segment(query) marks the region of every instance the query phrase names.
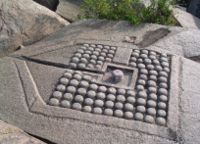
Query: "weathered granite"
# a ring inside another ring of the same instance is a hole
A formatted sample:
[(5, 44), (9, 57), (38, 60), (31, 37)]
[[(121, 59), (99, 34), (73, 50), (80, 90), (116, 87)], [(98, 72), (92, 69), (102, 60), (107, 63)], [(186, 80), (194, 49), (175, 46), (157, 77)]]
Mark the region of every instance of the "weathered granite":
[[(89, 20), (75, 23), (48, 37), (37, 43), (20, 50), (7, 57), (0, 59), (0, 102), (0, 118), (30, 133), (60, 144), (73, 144), (86, 143), (90, 144), (109, 143), (118, 144), (131, 143), (146, 144), (150, 143), (161, 144), (178, 144), (199, 143), (199, 95), (200, 91), (198, 82), (199, 80), (200, 64), (184, 58), (186, 52), (185, 47), (180, 38), (198, 31), (196, 29), (192, 31), (182, 28), (148, 24), (132, 27), (129, 23), (123, 22), (114, 22), (102, 20), (97, 21), (93, 20)], [(110, 74), (116, 69), (124, 72), (124, 78), (118, 82), (108, 79)], [(131, 43), (124, 41), (125, 36), (136, 36), (136, 41)], [(186, 40), (193, 42), (195, 40), (191, 38)], [(168, 43), (173, 44), (170, 48)]]
[(176, 19), (182, 27), (191, 28), (195, 28), (200, 29), (200, 19), (198, 17), (194, 16), (193, 15), (178, 7), (176, 8), (174, 8), (173, 11), (174, 15)]
[[(1, 0), (0, 3), (0, 30), (1, 28), (0, 35), (0, 53), (7, 52), (14, 50), (21, 44), (29, 44), (35, 42), (56, 31), (69, 24), (69, 23), (53, 12), (42, 6), (36, 3), (31, 0), (22, 0), (18, 1), (12, 0)], [(7, 42), (12, 40), (15, 42), (11, 42)], [(14, 44), (17, 44), (13, 46), (10, 46), (14, 43)]]
[(32, 137), (24, 132), (20, 129), (16, 127), (10, 125), (0, 120), (0, 143), (3, 144), (29, 144), (27, 143), (32, 144), (45, 144), (39, 140), (36, 140), (38, 139)]
[(200, 35), (200, 30), (196, 29), (188, 29), (184, 30), (181, 30), (183, 31), (172, 36), (166, 37), (164, 39), (160, 40), (149, 47), (155, 47), (153, 46), (164, 49), (168, 49), (168, 50), (172, 51), (172, 53), (185, 56), (185, 57), (189, 58), (193, 57), (198, 56), (200, 55), (199, 51), (200, 49), (199, 41)]

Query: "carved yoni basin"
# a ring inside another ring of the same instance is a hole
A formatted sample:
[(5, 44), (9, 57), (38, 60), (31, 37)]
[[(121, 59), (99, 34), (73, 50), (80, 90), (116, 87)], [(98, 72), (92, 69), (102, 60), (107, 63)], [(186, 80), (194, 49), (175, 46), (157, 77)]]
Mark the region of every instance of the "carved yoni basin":
[(141, 50), (137, 49), (123, 48), (115, 46), (85, 43), (86, 44), (77, 44), (77, 50), (72, 55), (69, 65), (71, 69), (68, 69), (59, 79), (54, 91), (50, 97), (48, 104), (52, 106), (58, 106), (64, 108), (68, 108), (80, 111), (102, 115), (113, 116), (120, 118), (126, 118), (124, 119), (143, 121), (149, 123), (155, 123), (163, 126), (167, 125), (168, 106), (169, 94), (169, 86), (168, 84), (170, 76), (170, 57), (166, 54), (161, 54), (150, 50), (142, 49)]
[(59, 123), (68, 127), (67, 132), (70, 133), (70, 128), (77, 124), (76, 122), (83, 124), (85, 130), (85, 124), (96, 126), (108, 127), (132, 130), (137, 130), (154, 135), (165, 137), (174, 138), (174, 135), (169, 134), (170, 130), (174, 130), (178, 123), (172, 123), (178, 115), (171, 109), (177, 109), (176, 83), (177, 73), (174, 69), (176, 68), (177, 59), (170, 55), (146, 49), (140, 49), (135, 46), (114, 45), (113, 43), (102, 41), (98, 42), (81, 40), (67, 46), (45, 52), (37, 52), (24, 61), (19, 61), (16, 63), (23, 86), (26, 97), (26, 102), (30, 113), (44, 117), (47, 121), (51, 118), (55, 120), (53, 125), (51, 122), (47, 127), (57, 124), (57, 128), (60, 129)]

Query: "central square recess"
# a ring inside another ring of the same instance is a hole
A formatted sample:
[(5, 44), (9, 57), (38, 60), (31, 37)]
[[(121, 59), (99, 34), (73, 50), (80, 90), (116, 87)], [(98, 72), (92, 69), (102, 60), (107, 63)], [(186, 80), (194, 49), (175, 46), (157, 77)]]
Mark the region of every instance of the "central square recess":
[(134, 89), (135, 84), (137, 79), (138, 71), (137, 69), (128, 67), (123, 65), (114, 64), (110, 63), (105, 63), (102, 70), (103, 72), (103, 74), (99, 76), (98, 81), (103, 84), (110, 86), (118, 87), (119, 88)]

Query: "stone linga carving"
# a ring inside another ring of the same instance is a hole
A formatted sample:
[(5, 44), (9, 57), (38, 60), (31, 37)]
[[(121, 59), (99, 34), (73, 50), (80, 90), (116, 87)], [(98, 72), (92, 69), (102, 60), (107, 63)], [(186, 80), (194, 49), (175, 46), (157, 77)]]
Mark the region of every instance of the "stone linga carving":
[(170, 58), (167, 54), (159, 53), (150, 50), (142, 49), (130, 49), (98, 44), (80, 44), (78, 49), (73, 55), (69, 64), (71, 68), (66, 70), (59, 80), (49, 100), (48, 105), (57, 106), (65, 108), (69, 108), (84, 112), (110, 116), (132, 120), (136, 120), (159, 125), (167, 126), (168, 105), (169, 97), (170, 60)]
[(124, 76), (124, 75), (123, 71), (122, 71), (118, 69), (114, 70), (110, 73), (112, 74), (110, 78), (112, 83), (117, 83), (123, 80)]

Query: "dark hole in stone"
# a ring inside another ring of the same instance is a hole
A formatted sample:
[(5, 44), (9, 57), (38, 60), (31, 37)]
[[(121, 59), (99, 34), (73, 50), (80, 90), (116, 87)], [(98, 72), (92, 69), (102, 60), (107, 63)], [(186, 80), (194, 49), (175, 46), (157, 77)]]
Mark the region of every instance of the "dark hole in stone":
[(57, 144), (46, 139), (32, 134), (28, 133), (30, 136), (34, 137), (39, 140), (45, 143), (50, 144)]
[(190, 57), (188, 58), (196, 62), (200, 63), (200, 56), (195, 56), (194, 57)]
[(53, 11), (56, 11), (57, 9), (58, 4), (59, 6), (59, 0), (32, 0), (38, 3), (43, 6), (44, 6)]
[(139, 43), (137, 45), (141, 48), (143, 48), (151, 45), (161, 39), (169, 34), (170, 32), (168, 29), (164, 28), (160, 28), (158, 29), (153, 31), (149, 31), (143, 36), (143, 40)]
[(14, 50), (17, 51), (18, 51), (24, 48), (24, 47), (25, 46), (21, 45), (19, 46)]
[(175, 140), (177, 142), (178, 141), (178, 137), (176, 131), (175, 131), (170, 128), (168, 130), (170, 135), (172, 135), (170, 136), (174, 138), (174, 142)]

